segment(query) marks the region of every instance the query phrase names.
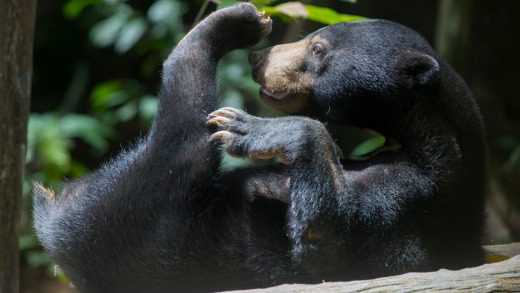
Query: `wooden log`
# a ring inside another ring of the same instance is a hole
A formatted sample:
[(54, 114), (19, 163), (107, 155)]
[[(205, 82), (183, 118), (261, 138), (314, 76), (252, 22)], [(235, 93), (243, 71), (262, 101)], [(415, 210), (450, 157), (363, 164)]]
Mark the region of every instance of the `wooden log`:
[(487, 254), (496, 254), (503, 255), (508, 257), (512, 257), (518, 255), (520, 255), (520, 242), (516, 243), (515, 243), (500, 245), (494, 245), (484, 246), (484, 250), (485, 250)]
[(520, 292), (520, 243), (512, 243), (514, 244), (487, 246), (484, 247), (488, 253), (498, 254), (512, 257), (504, 261), (472, 268), (468, 268), (456, 271), (445, 270), (443, 269), (435, 272), (417, 273), (409, 273), (401, 275), (368, 280), (345, 282), (334, 282), (312, 285), (294, 284), (290, 285), (288, 284), (270, 288), (241, 291), (232, 291), (236, 292), (260, 293), (265, 292), (342, 292), (419, 292), (423, 291), (446, 292)]

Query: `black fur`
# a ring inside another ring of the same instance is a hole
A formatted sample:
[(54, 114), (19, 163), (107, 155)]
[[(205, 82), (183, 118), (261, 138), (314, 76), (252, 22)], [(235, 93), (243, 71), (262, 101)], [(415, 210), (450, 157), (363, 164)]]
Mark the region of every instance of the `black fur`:
[[(123, 153), (97, 171), (79, 180), (67, 183), (60, 198), (38, 185), (34, 191), (35, 226), (40, 240), (48, 253), (61, 267), (79, 290), (87, 292), (202, 291), (262, 287), (288, 282), (315, 282), (364, 278), (414, 271), (434, 270), (442, 267), (455, 269), (478, 264), (482, 261), (479, 239), (483, 224), (484, 138), (480, 116), (465, 84), (449, 67), (436, 57), (424, 40), (411, 31), (391, 22), (364, 22), (332, 26), (316, 32), (330, 40), (327, 58), (308, 67), (316, 72), (312, 98), (300, 114), (376, 130), (400, 145), (400, 149), (380, 152), (366, 161), (342, 162), (328, 133), (321, 123), (303, 116), (264, 120), (233, 109), (222, 109), (209, 116), (212, 132), (206, 127), (207, 115), (217, 108), (215, 73), (219, 58), (228, 51), (254, 44), (270, 31), (270, 23), (250, 4), (242, 4), (213, 13), (192, 30), (165, 61), (158, 115), (148, 135), (134, 148)], [(224, 171), (219, 170), (220, 158), (217, 143), (209, 141), (210, 137), (223, 142), (228, 151), (237, 155), (262, 157), (278, 154), (286, 164)]]

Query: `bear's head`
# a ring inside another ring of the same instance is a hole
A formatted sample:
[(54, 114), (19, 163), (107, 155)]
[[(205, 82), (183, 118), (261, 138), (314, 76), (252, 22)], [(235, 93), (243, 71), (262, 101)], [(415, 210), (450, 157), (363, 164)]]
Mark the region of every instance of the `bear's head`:
[(253, 72), (253, 78), (261, 85), (260, 94), (264, 102), (287, 114), (299, 114), (355, 126), (372, 128), (370, 122), (379, 116), (383, 122), (389, 120), (388, 114), (394, 112), (402, 113), (408, 107), (412, 108), (417, 104), (416, 95), (425, 88), (432, 88), (438, 80), (439, 72), (439, 61), (432, 49), (424, 39), (414, 31), (396, 23), (380, 20), (336, 24), (323, 28), (294, 43), (275, 46), (250, 54), (249, 59)]

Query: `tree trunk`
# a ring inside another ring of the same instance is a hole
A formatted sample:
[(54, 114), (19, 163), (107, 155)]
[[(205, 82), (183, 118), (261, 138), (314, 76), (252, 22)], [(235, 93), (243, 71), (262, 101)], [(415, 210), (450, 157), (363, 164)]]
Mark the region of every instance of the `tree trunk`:
[(32, 56), (36, 0), (0, 0), (0, 293), (19, 292), (18, 276), (19, 272), (19, 261), (18, 242), (22, 187), (26, 145), (27, 120), (29, 111), (32, 74)]

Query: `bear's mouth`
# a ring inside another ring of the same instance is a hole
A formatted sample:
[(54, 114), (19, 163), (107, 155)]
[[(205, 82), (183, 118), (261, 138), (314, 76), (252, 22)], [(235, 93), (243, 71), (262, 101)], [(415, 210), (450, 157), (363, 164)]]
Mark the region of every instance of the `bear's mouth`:
[(264, 87), (260, 87), (260, 96), (265, 102), (270, 103), (279, 103), (281, 102), (286, 103), (290, 102), (292, 94), (293, 93), (287, 92), (280, 92), (274, 91)]
[(280, 91), (274, 91), (269, 89), (265, 87), (260, 87), (260, 97), (265, 103), (274, 108), (287, 114), (291, 114), (296, 113), (300, 111), (305, 107), (307, 103), (309, 98), (309, 94), (287, 91), (284, 92)]

